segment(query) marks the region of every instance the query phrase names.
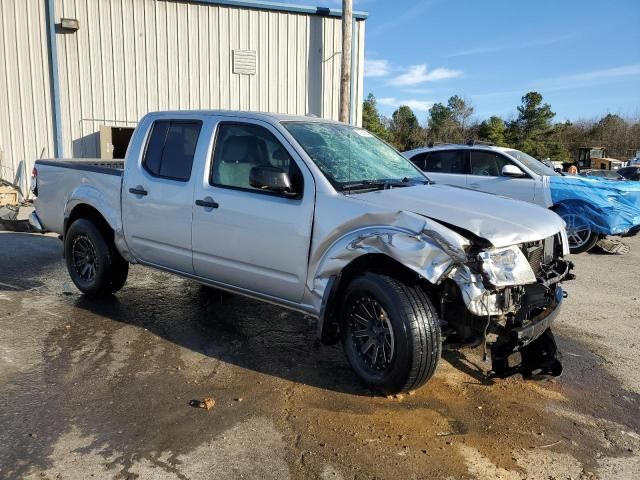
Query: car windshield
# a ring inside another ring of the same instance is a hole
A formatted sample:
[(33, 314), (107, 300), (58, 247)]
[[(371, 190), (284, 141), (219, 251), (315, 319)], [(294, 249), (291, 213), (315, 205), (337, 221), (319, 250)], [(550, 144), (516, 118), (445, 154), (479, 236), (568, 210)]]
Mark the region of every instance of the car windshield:
[(506, 153), (520, 162), (526, 167), (530, 170), (539, 175), (544, 176), (558, 176), (561, 175), (551, 168), (547, 166), (540, 161), (533, 157), (521, 151), (515, 150), (506, 150)]
[(282, 122), (285, 127), (302, 147), (313, 161), (336, 188), (342, 190), (359, 186), (367, 188), (383, 188), (391, 183), (398, 186), (429, 182), (428, 178), (408, 160), (391, 147), (364, 129), (341, 124), (314, 122)]

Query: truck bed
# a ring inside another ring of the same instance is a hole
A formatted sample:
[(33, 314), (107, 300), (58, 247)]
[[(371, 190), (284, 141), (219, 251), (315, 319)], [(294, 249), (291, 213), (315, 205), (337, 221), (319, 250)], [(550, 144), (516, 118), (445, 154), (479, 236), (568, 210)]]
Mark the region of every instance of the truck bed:
[(115, 175), (121, 175), (124, 168), (124, 160), (83, 159), (67, 159), (45, 160), (38, 160), (36, 165), (46, 165), (80, 170), (91, 171)]
[(83, 198), (82, 203), (89, 204), (95, 202), (94, 206), (109, 216), (108, 221), (120, 225), (120, 205), (121, 183), (124, 165), (124, 160), (78, 159), (45, 159), (35, 161), (35, 167), (37, 171), (37, 209), (39, 218), (46, 230), (60, 234), (64, 234), (64, 217), (70, 213), (64, 211), (61, 206), (66, 205), (68, 209), (73, 209), (75, 198)]

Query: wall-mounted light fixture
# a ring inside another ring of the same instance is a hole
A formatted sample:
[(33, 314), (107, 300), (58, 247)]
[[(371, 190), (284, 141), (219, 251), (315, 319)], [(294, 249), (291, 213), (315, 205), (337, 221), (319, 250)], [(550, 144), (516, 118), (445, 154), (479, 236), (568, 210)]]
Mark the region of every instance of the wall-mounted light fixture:
[(60, 26), (62, 30), (63, 30), (67, 32), (73, 32), (77, 31), (80, 27), (79, 22), (77, 19), (67, 18), (61, 18)]

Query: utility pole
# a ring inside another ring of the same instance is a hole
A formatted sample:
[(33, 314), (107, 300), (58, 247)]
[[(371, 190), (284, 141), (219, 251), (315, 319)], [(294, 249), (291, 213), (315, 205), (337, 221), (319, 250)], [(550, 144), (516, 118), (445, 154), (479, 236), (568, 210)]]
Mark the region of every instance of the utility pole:
[(351, 57), (352, 35), (352, 0), (342, 0), (342, 60), (341, 65), (340, 96), (339, 121), (349, 123), (350, 88), (352, 59)]

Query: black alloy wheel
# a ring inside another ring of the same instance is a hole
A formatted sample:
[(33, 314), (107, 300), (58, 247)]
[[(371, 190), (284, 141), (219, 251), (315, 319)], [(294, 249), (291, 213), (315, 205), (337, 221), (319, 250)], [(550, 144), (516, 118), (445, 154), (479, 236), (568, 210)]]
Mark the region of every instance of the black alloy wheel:
[(435, 309), (419, 281), (409, 278), (404, 281), (380, 273), (366, 272), (350, 281), (343, 294), (340, 309), (340, 318), (343, 344), (348, 361), (360, 378), (374, 390), (387, 395), (413, 390), (424, 384), (434, 373), (440, 357), (442, 343), (439, 321)]
[(74, 240), (72, 246), (73, 265), (79, 277), (86, 282), (91, 282), (95, 279), (97, 263), (97, 255), (95, 246), (86, 235), (78, 235)]
[(395, 346), (393, 327), (388, 314), (376, 299), (368, 295), (364, 295), (352, 302), (349, 314), (351, 340), (356, 350), (364, 368), (373, 374), (383, 372), (390, 367), (394, 358)]
[(74, 221), (67, 230), (64, 239), (64, 250), (67, 268), (71, 279), (79, 290), (88, 295), (99, 296), (109, 295), (121, 289), (125, 284), (128, 274), (128, 264), (119, 253), (114, 243), (113, 235), (105, 226), (98, 227), (91, 219), (81, 218)]

